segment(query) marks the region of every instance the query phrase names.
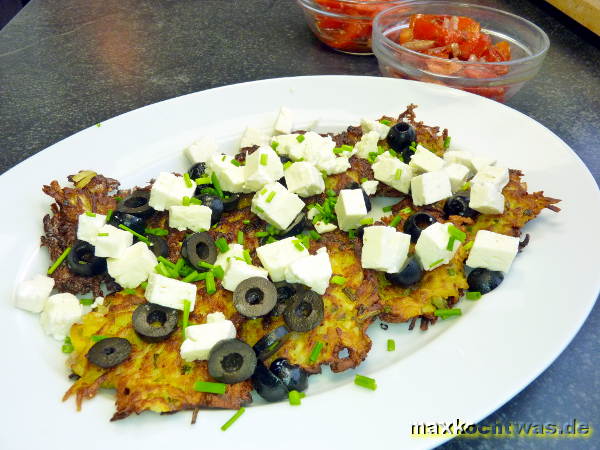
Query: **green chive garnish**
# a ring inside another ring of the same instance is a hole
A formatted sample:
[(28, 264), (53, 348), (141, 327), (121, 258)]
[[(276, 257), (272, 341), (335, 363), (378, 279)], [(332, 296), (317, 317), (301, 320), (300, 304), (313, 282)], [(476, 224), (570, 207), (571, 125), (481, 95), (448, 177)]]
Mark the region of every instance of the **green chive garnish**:
[(297, 250), (302, 251), (306, 248), (304, 247), (299, 239), (294, 239), (292, 242), (296, 248)]
[(297, 406), (301, 405), (301, 397), (302, 399), (301, 393), (295, 390), (291, 390), (288, 395), (289, 403), (290, 405)]
[(397, 169), (394, 176), (395, 180), (400, 180), (402, 175), (402, 171), (401, 169)]
[(275, 141), (271, 142), (271, 148), (274, 150), (276, 150), (279, 145), (279, 143)]
[(444, 261), (443, 257), (442, 259), (440, 259), (436, 261), (435, 261), (428, 266), (428, 268), (431, 268), (435, 266)]
[(190, 301), (184, 298), (183, 303), (182, 325), (182, 333), (184, 341), (186, 338), (186, 329), (188, 325), (189, 321), (189, 317), (191, 305)]
[(186, 187), (191, 188), (193, 185), (192, 181), (188, 173), (185, 173), (183, 177), (186, 185)]
[(207, 272), (205, 281), (206, 285), (206, 290), (207, 294), (214, 294), (216, 291), (216, 287), (214, 275), (212, 272)]
[(460, 191), (465, 191), (469, 189), (471, 185), (471, 183), (470, 182), (466, 182), (460, 189)]
[(202, 205), (202, 201), (199, 199), (195, 197), (193, 197), (189, 199), (190, 206), (191, 205)]
[(457, 240), (461, 242), (464, 242), (466, 238), (466, 234), (455, 226), (451, 224), (451, 225), (448, 226), (448, 233)]
[(192, 272), (182, 279), (183, 282), (193, 282), (198, 274), (198, 272), (194, 270)]
[(86, 211), (85, 214), (86, 215), (89, 217), (96, 217), (96, 214), (92, 212)]
[(475, 291), (470, 291), (466, 292), (466, 298), (469, 300), (479, 300), (482, 296), (481, 292)]
[(238, 420), (241, 415), (245, 412), (245, 408), (241, 407), (223, 426), (222, 425), (220, 430), (225, 431), (237, 420)]
[(321, 236), (319, 233), (314, 230), (310, 230), (309, 232), (309, 236), (314, 240), (320, 240)]
[(410, 214), (414, 211), (409, 207), (407, 207), (399, 211), (402, 213), (406, 214)]
[(240, 162), (235, 159), (230, 160), (231, 164), (237, 167), (240, 167), (241, 166)]
[(122, 224), (119, 224), (119, 228), (121, 228), (121, 229), (129, 232), (135, 236), (141, 241), (145, 243), (149, 246), (153, 245), (152, 244), (146, 237), (136, 232), (130, 228)]
[(284, 170), (288, 169), (293, 163), (290, 161), (288, 161), (283, 164), (283, 166)]
[(388, 339), (387, 342), (387, 351), (395, 351), (395, 341), (392, 339)]
[(266, 202), (269, 203), (272, 201), (276, 194), (276, 192), (272, 191), (271, 191), (266, 199)]
[(456, 240), (456, 238), (452, 236), (450, 236), (450, 237), (447, 244), (447, 250), (452, 252), (454, 244)]
[(106, 222), (109, 222), (110, 221), (112, 217), (113, 211), (112, 209), (109, 209), (106, 215)]
[(296, 138), (296, 140), (300, 143), (301, 143), (305, 140), (305, 136), (303, 135), (298, 135)]
[(222, 383), (211, 382), (201, 381), (197, 381), (194, 385), (194, 390), (198, 392), (217, 394), (224, 394), (226, 391), (226, 384)]
[(389, 225), (392, 227), (396, 227), (400, 222), (403, 219), (399, 216), (395, 216), (391, 221)]
[(214, 242), (216, 246), (221, 253), (224, 253), (230, 250), (230, 248), (226, 240), (222, 237), (221, 237), (214, 241)]
[(199, 260), (198, 265), (203, 268), (210, 269), (212, 270), (215, 266), (204, 261), (200, 261)]
[(375, 379), (357, 374), (356, 373), (354, 383), (359, 386), (369, 389), (374, 390), (377, 388), (376, 381)]
[(380, 119), (380, 123), (385, 125), (388, 126), (391, 124), (391, 121), (390, 121), (386, 119), (382, 119), (381, 121)]
[(103, 233), (97, 233), (97, 236), (102, 237), (110, 236), (108, 235), (110, 234), (105, 232)]
[(335, 284), (342, 285), (346, 283), (347, 281), (347, 279), (341, 276), (338, 276), (336, 275), (332, 277), (330, 281)]
[(219, 264), (212, 269), (212, 272), (215, 278), (218, 279), (222, 280), (224, 276), (224, 270)]
[(81, 298), (83, 299), (79, 299), (80, 303), (85, 306), (90, 306), (94, 303), (94, 299), (92, 298)]
[(123, 288), (122, 292), (127, 295), (135, 295), (137, 294), (136, 289), (128, 288), (124, 289)]
[(444, 139), (444, 147), (445, 149), (449, 148), (451, 142), (451, 138), (452, 137), (448, 136)]
[(335, 191), (331, 189), (327, 189), (327, 191), (326, 192), (328, 197), (335, 197), (336, 195)]
[(243, 258), (246, 263), (250, 265), (252, 264), (252, 260), (250, 255), (249, 250), (244, 250), (243, 253)]
[(160, 228), (145, 228), (144, 232), (146, 233), (144, 234), (149, 234), (159, 236), (164, 236), (168, 235), (168, 230)]
[(185, 206), (189, 206), (190, 204), (190, 197), (186, 196), (184, 196), (182, 200), (182, 205)]
[(92, 335), (90, 339), (94, 342), (98, 342), (102, 340), (107, 338), (107, 336), (101, 335)]
[(259, 213), (264, 213), (264, 209), (262, 209), (262, 208), (258, 206), (254, 206), (255, 210)]
[(452, 308), (454, 309), (437, 309), (434, 313), (435, 316), (440, 317), (443, 319), (453, 316), (458, 316), (462, 314), (462, 313), (461, 309), (457, 308)]
[(465, 250), (467, 250), (471, 249), (474, 243), (474, 241), (470, 241), (464, 246)]
[(204, 177), (196, 178), (195, 181), (197, 185), (202, 185), (211, 184), (211, 177), (209, 176)]
[(264, 153), (260, 155), (260, 164), (264, 166), (266, 166), (268, 163), (268, 154)]
[(371, 217), (368, 217), (361, 219), (360, 222), (361, 225), (371, 225), (374, 223), (374, 219)]
[(348, 235), (349, 239), (354, 239), (356, 236), (356, 231), (355, 229), (351, 229), (348, 231)]
[(220, 198), (224, 198), (224, 195), (219, 181), (217, 176), (215, 172), (214, 171), (211, 175), (211, 180), (215, 190)]
[(324, 344), (320, 341), (318, 341), (313, 348), (310, 355), (309, 360), (310, 363), (315, 363), (318, 358), (320, 354)]
[(245, 244), (244, 243), (244, 232), (240, 230), (237, 233), (237, 243), (241, 245)]
[(120, 196), (115, 196), (113, 197), (116, 202), (121, 202), (123, 198)]
[(255, 235), (257, 237), (265, 237), (269, 235), (269, 233), (262, 231), (258, 231), (260, 232), (256, 232)]
[(162, 256), (160, 256), (156, 259), (160, 262), (166, 265), (168, 268), (173, 269), (175, 268), (175, 264), (170, 261), (164, 257)]
[(245, 219), (244, 221), (243, 219), (243, 224), (250, 224), (250, 220), (249, 219)]
[(382, 208), (383, 212), (391, 212), (392, 210), (392, 206), (390, 205), (388, 206), (386, 206)]
[(71, 247), (67, 247), (63, 252), (51, 266), (48, 270), (46, 274), (51, 275), (60, 265), (68, 255), (71, 251)]

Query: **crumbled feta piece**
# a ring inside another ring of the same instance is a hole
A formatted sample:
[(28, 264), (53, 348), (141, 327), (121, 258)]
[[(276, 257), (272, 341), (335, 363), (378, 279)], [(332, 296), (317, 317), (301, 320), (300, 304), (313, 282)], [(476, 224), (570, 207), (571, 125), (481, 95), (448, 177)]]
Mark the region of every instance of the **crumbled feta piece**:
[(319, 169), (324, 171), (328, 175), (333, 175), (343, 173), (347, 171), (351, 166), (347, 157), (337, 157), (325, 161), (321, 161), (318, 166)]
[(432, 172), (441, 170), (444, 165), (444, 160), (436, 155), (432, 152), (419, 144), (418, 144), (415, 152), (412, 156), (409, 165), (415, 172), (419, 173), (428, 172)]
[(332, 223), (326, 223), (322, 221), (317, 221), (314, 225), (315, 230), (320, 234), (322, 234), (333, 231), (337, 229), (336, 225)]
[(158, 263), (157, 258), (144, 242), (138, 242), (123, 251), (117, 258), (107, 258), (107, 269), (110, 276), (120, 285), (124, 288), (134, 288), (140, 285), (143, 281), (147, 280), (149, 275), (154, 272), (154, 269)]
[(494, 271), (508, 272), (514, 259), (518, 252), (519, 242), (519, 238), (505, 235), (485, 230), (478, 230), (475, 240), (466, 263), (469, 267), (476, 268), (485, 268)]
[(364, 218), (367, 214), (367, 210), (362, 191), (361, 189), (342, 189), (339, 193), (338, 199), (335, 208), (335, 212), (337, 216), (339, 228), (344, 231), (357, 228), (360, 224), (360, 220)]
[(209, 159), (211, 155), (217, 152), (218, 148), (216, 141), (213, 137), (203, 137), (193, 142), (187, 147), (183, 151), (184, 155), (192, 165), (199, 163), (205, 163)]
[(313, 207), (314, 208), (309, 208), (307, 215), (308, 220), (311, 220), (318, 215), (319, 211), (318, 212), (317, 208)]
[(183, 177), (177, 176), (171, 173), (161, 172), (156, 179), (152, 186), (149, 201), (149, 205), (157, 211), (163, 211), (174, 205), (180, 205), (184, 197), (186, 196), (191, 198), (194, 194), (197, 185), (193, 182), (191, 187), (188, 187)]
[(377, 121), (362, 118), (361, 121), (361, 126), (363, 133), (367, 133), (371, 131), (376, 131), (378, 134), (380, 139), (385, 139), (389, 133), (390, 127)]
[(213, 154), (207, 164), (207, 165), (211, 172), (215, 174), (223, 190), (228, 192), (239, 193), (253, 192), (245, 187), (245, 167), (232, 164), (233, 157), (222, 154)]
[(425, 271), (430, 271), (449, 262), (454, 256), (461, 244), (459, 240), (454, 240), (451, 252), (447, 248), (451, 237), (448, 230), (451, 223), (443, 223), (436, 222), (423, 230), (420, 235), (415, 247), (415, 253)]
[(296, 162), (290, 165), (284, 172), (286, 184), (289, 191), (297, 194), (302, 197), (306, 197), (322, 193), (325, 189), (325, 185), (322, 174), (318, 171), (312, 163), (302, 161), (304, 162)]
[(50, 295), (55, 283), (54, 279), (50, 277), (39, 274), (29, 280), (25, 280), (18, 284), (15, 297), (15, 304), (18, 308), (35, 313), (40, 313), (43, 309), (46, 301)]
[(442, 170), (448, 175), (451, 185), (451, 189), (453, 193), (459, 191), (466, 182), (469, 177), (470, 173), (469, 168), (461, 164), (455, 163), (448, 163)]
[(100, 306), (103, 306), (105, 298), (101, 296), (97, 296), (99, 297), (96, 297), (93, 303), (90, 307), (90, 309), (94, 309)]
[(106, 216), (101, 214), (95, 214), (94, 216), (90, 216), (84, 213), (79, 216), (78, 218), (77, 239), (82, 240), (94, 245), (98, 234), (100, 229), (106, 224)]
[(290, 152), (289, 157), (294, 160), (297, 160), (301, 158), (316, 165), (319, 170), (324, 170), (322, 164), (328, 161), (336, 159), (336, 156), (333, 150), (336, 144), (330, 136), (321, 136), (317, 133), (310, 131), (304, 134), (304, 147), (301, 155), (297, 155)]
[(332, 275), (332, 269), (328, 253), (326, 247), (319, 248), (315, 255), (309, 255), (295, 261), (288, 266), (285, 273), (285, 278), (287, 282), (304, 284), (317, 293), (323, 295), (328, 287), (330, 278)]
[(495, 160), (491, 158), (479, 156), (474, 156), (471, 160), (474, 170), (478, 172), (486, 167), (491, 166), (496, 164), (496, 160)]
[(449, 197), (452, 196), (451, 184), (447, 173), (443, 171), (437, 171), (433, 172), (426, 172), (411, 179), (411, 187), (412, 197), (414, 205), (418, 206), (431, 204)]
[(239, 147), (242, 148), (267, 145), (269, 144), (270, 136), (264, 132), (258, 129), (251, 127), (247, 127), (244, 132), (241, 138)]
[(490, 158), (479, 156), (474, 156), (471, 152), (459, 150), (451, 150), (445, 152), (443, 156), (444, 160), (450, 163), (454, 162), (455, 163), (461, 164), (467, 167), (472, 171), (476, 172), (486, 166), (493, 165), (497, 162), (495, 160)]
[(393, 188), (401, 192), (406, 194), (410, 191), (411, 181), (414, 176), (414, 172), (410, 166), (404, 163), (386, 151), (377, 157), (372, 167), (375, 179), (376, 179)]
[(245, 172), (245, 188), (251, 191), (256, 191), (260, 189), (265, 185), (276, 181), (284, 176), (283, 166), (279, 157), (275, 151), (270, 146), (262, 146), (246, 157)]
[(357, 150), (357, 156), (364, 159), (369, 159), (369, 153), (376, 152), (378, 151), (378, 144), (380, 137), (379, 133), (376, 131), (370, 131), (363, 134), (360, 140), (355, 147)]
[(182, 231), (189, 229), (195, 232), (200, 232), (210, 230), (212, 211), (208, 206), (191, 204), (187, 206), (177, 205), (169, 206), (169, 227)]
[(230, 320), (226, 320), (222, 313), (212, 313), (207, 316), (207, 322), (204, 324), (187, 326), (185, 332), (186, 338), (180, 348), (180, 355), (185, 361), (190, 362), (197, 360), (207, 360), (211, 349), (221, 340), (236, 338), (236, 330), (234, 325)]
[(395, 228), (387, 226), (369, 226), (364, 228), (363, 243), (361, 258), (361, 264), (363, 268), (384, 271), (388, 273), (393, 273), (398, 272), (406, 260), (410, 244), (410, 235), (396, 231)]
[(253, 196), (251, 206), (251, 211), (262, 219), (274, 226), (282, 230), (287, 228), (304, 207), (304, 203), (297, 194), (290, 193), (283, 185), (277, 183), (271, 183), (265, 186)]
[(301, 258), (309, 255), (308, 250), (302, 246), (300, 251), (294, 243), (297, 238), (290, 237), (275, 242), (258, 247), (256, 250), (257, 255), (262, 265), (266, 268), (269, 273), (271, 279), (274, 283), (285, 280), (285, 271), (288, 266), (295, 261)]
[(224, 253), (219, 253), (214, 264), (216, 266), (221, 266), (225, 273), (228, 269), (230, 261), (237, 258), (243, 259), (243, 255), (244, 249), (242, 245), (235, 243), (231, 244), (230, 242), (228, 251)]
[(281, 107), (279, 114), (275, 122), (274, 126), (274, 130), (276, 134), (290, 134), (292, 130), (293, 122), (293, 117), (292, 112), (289, 108)]
[(299, 138), (300, 134), (294, 133), (295, 134), (290, 134), (275, 136), (271, 139), (271, 145), (279, 155), (287, 156), (292, 154), (298, 157), (293, 159), (300, 159), (304, 153), (304, 149), (306, 145), (304, 142), (304, 138)]
[(149, 276), (147, 286), (145, 292), (145, 297), (148, 302), (175, 309), (184, 310), (183, 300), (190, 300), (190, 311), (194, 310), (197, 289), (195, 284), (189, 283), (166, 277), (157, 273), (153, 273)]
[(470, 191), (470, 197), (469, 206), (470, 208), (483, 214), (502, 214), (504, 211), (504, 205), (505, 201), (504, 197), (494, 184), (487, 182), (479, 182), (472, 185)]
[(69, 293), (60, 293), (48, 297), (46, 301), (42, 312), (40, 316), (40, 323), (45, 333), (51, 336), (56, 340), (63, 341), (68, 334), (72, 325), (81, 319), (83, 312), (83, 308), (77, 297)]
[(363, 189), (368, 196), (374, 196), (376, 192), (378, 187), (379, 181), (373, 180), (367, 180), (361, 184), (362, 189)]
[(240, 283), (248, 278), (257, 277), (267, 278), (268, 274), (267, 270), (263, 269), (263, 268), (248, 264), (244, 261), (236, 259), (231, 259), (228, 268), (225, 274), (222, 283), (223, 288), (233, 292)]
[(120, 256), (126, 249), (132, 245), (133, 241), (133, 235), (129, 232), (115, 227), (111, 225), (105, 225), (99, 229), (97, 238), (94, 244), (95, 248), (95, 256), (102, 257), (111, 257), (116, 258)]
[(471, 181), (473, 184), (481, 182), (487, 182), (491, 183), (495, 186), (497, 190), (501, 191), (507, 185), (509, 181), (509, 172), (507, 168), (496, 166), (487, 166), (480, 169), (475, 176)]

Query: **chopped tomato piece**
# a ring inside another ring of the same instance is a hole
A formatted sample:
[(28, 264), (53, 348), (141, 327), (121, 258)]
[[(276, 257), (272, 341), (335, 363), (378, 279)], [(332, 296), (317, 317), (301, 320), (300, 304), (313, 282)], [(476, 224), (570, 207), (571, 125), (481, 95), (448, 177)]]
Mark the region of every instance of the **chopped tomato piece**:
[(413, 34), (411, 29), (409, 28), (405, 28), (400, 31), (399, 38), (398, 40), (400, 44), (404, 44), (405, 43), (413, 40)]

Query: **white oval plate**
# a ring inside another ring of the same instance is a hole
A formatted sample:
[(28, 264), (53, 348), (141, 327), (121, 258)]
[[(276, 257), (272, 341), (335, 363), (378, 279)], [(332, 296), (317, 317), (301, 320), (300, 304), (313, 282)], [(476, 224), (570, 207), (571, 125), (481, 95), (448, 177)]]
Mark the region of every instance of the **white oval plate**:
[[(499, 103), (456, 90), (430, 84), (384, 78), (337, 76), (319, 76), (258, 81), (195, 93), (141, 108), (80, 132), (52, 146), (0, 176), (5, 215), (0, 230), (0, 251), (5, 263), (0, 274), (3, 357), (2, 383), (4, 394), (0, 448), (20, 449), (45, 448), (57, 449), (124, 448), (133, 444), (140, 448), (260, 448), (277, 444), (289, 448), (360, 448), (393, 444), (393, 448), (422, 448), (439, 444), (442, 440), (411, 438), (411, 424), (460, 420), (472, 424), (494, 411), (527, 385), (559, 355), (583, 323), (595, 301), (600, 287), (596, 264), (600, 249), (596, 228), (600, 220), (600, 192), (584, 164), (557, 136), (530, 118)], [(43, 335), (35, 317), (12, 306), (14, 283), (47, 269), (48, 257), (39, 247), (42, 217), (49, 209), (50, 200), (41, 193), (41, 185), (83, 169), (93, 169), (122, 181), (123, 187), (145, 182), (162, 170), (183, 170), (186, 165), (180, 150), (192, 140), (206, 133), (215, 136), (223, 148), (232, 151), (247, 124), (269, 129), (280, 106), (293, 108), (296, 127), (338, 131), (366, 116), (397, 115), (409, 103), (419, 104), (417, 119), (449, 129), (453, 146), (496, 157), (501, 165), (523, 170), (531, 191), (543, 190), (550, 196), (563, 199), (559, 215), (546, 210), (524, 230), (532, 235), (530, 245), (517, 259), (501, 287), (478, 302), (461, 301), (464, 316), (439, 323), (426, 332), (408, 332), (404, 323), (383, 331), (374, 323), (369, 332), (374, 341), (372, 353), (357, 371), (375, 377), (379, 388), (374, 392), (352, 385), (353, 371), (335, 376), (329, 373), (314, 377), (301, 407), (256, 402), (225, 434), (218, 428), (232, 415), (232, 411), (201, 411), (196, 426), (189, 426), (190, 412), (166, 416), (149, 413), (110, 423), (114, 399), (112, 392), (101, 393), (77, 414), (73, 401), (59, 401), (69, 383), (60, 344)], [(392, 353), (384, 351), (386, 338), (395, 338), (398, 351)]]

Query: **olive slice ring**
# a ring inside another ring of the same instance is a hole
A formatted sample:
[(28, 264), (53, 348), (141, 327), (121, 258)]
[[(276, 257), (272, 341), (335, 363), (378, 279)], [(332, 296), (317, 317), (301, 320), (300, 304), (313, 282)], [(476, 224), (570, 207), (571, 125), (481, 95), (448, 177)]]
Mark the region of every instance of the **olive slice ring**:
[(67, 257), (67, 264), (70, 271), (78, 275), (87, 277), (101, 274), (107, 271), (107, 267), (106, 258), (99, 257), (95, 256), (95, 247), (87, 242), (78, 239), (72, 246), (72, 248)]
[(324, 314), (324, 305), (322, 297), (312, 290), (306, 290), (294, 296), (284, 312), (284, 319), (287, 326), (291, 331), (305, 332), (313, 329), (323, 322)]
[(181, 251), (182, 257), (188, 261), (195, 269), (203, 271), (208, 270), (200, 263), (214, 264), (217, 257), (217, 249), (213, 239), (209, 234), (205, 232), (195, 233), (185, 239), (182, 246)]

